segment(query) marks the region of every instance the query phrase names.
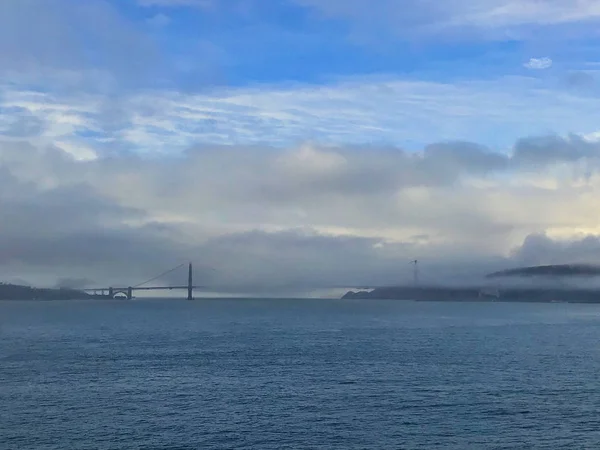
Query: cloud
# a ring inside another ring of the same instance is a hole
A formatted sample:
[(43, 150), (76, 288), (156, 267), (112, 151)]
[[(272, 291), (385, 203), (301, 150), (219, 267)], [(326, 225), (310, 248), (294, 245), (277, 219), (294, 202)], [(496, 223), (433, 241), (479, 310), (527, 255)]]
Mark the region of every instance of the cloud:
[(533, 234), (527, 237), (522, 245), (514, 251), (513, 258), (519, 263), (525, 265), (539, 265), (571, 263), (576, 263), (580, 261), (588, 263), (600, 264), (600, 236), (584, 236), (579, 238), (563, 240), (553, 239), (542, 233), (543, 234)]
[(600, 143), (587, 140), (574, 134), (566, 138), (554, 135), (554, 136), (533, 137), (520, 139), (515, 145), (513, 159), (516, 163), (522, 165), (545, 166), (549, 163), (558, 162), (573, 162), (584, 159), (589, 159), (591, 164), (597, 164), (600, 160)]
[(599, 116), (596, 92), (579, 92), (568, 87), (558, 88), (550, 81), (526, 77), (507, 77), (483, 81), (474, 80), (450, 83), (413, 81), (394, 77), (368, 77), (333, 82), (319, 86), (300, 84), (286, 85), (263, 85), (188, 93), (171, 90), (145, 90), (111, 96), (73, 91), (51, 93), (11, 84), (0, 85), (0, 128), (18, 120), (36, 120), (44, 124), (40, 139), (63, 147), (110, 151), (134, 151), (149, 154), (180, 152), (193, 145), (204, 143), (241, 146), (270, 144), (284, 147), (307, 141), (344, 146), (373, 144), (402, 146), (417, 150), (432, 142), (451, 141), (483, 142), (495, 150), (505, 149), (522, 136), (546, 134), (551, 130), (560, 136), (572, 133), (587, 135), (597, 132)]
[(145, 7), (194, 7), (207, 8), (213, 6), (216, 0), (137, 0), (139, 5)]
[(299, 4), (317, 9), (327, 16), (340, 17), (363, 23), (370, 22), (374, 25), (391, 25), (396, 22), (398, 31), (402, 33), (406, 28), (428, 32), (437, 32), (462, 28), (483, 29), (506, 28), (510, 27), (561, 24), (596, 19), (600, 16), (600, 8), (595, 0), (586, 0), (575, 2), (568, 0), (484, 0), (477, 2), (462, 0), (451, 2), (424, 2), (420, 0), (409, 0), (400, 2), (393, 0), (382, 0), (377, 9), (372, 9), (369, 0), (333, 0), (326, 2), (315, 0), (296, 0)]
[(172, 23), (172, 19), (168, 16), (164, 14), (160, 13), (148, 19), (147, 18), (147, 23), (148, 23), (153, 26), (160, 28), (165, 27)]
[(11, 110), (0, 112), (0, 133), (5, 136), (16, 138), (27, 138), (41, 135), (44, 130), (44, 121), (33, 113), (24, 108), (14, 108)]
[[(146, 271), (160, 267), (159, 258), (168, 263), (175, 261), (178, 247), (168, 230), (155, 223), (140, 223), (146, 215), (143, 211), (123, 206), (102, 194), (89, 183), (76, 181), (69, 183), (60, 180), (72, 170), (78, 170), (78, 162), (57, 149), (35, 149), (18, 144), (8, 144), (4, 142), (0, 146), (2, 181), (0, 199), (0, 220), (3, 224), (3, 232), (0, 238), (0, 265), (9, 273), (23, 272), (48, 274), (57, 278), (92, 278), (97, 280), (112, 275), (117, 282), (121, 280), (118, 273), (123, 271), (131, 276), (145, 276)], [(35, 175), (39, 169), (49, 174), (43, 179)]]
[[(124, 92), (129, 92), (149, 87), (178, 85), (193, 91), (221, 81), (219, 68), (220, 62), (218, 53), (200, 37), (187, 40), (184, 51), (174, 48), (170, 39), (164, 39), (162, 28), (168, 24), (170, 17), (160, 11), (145, 20), (142, 14), (129, 15), (121, 3), (108, 0), (57, 0), (50, 2), (43, 0), (3, 0), (0, 4), (0, 74), (5, 82), (35, 86), (46, 92), (92, 92), (117, 96)], [(182, 69), (182, 61), (191, 61)]]
[(528, 62), (524, 64), (524, 67), (534, 70), (542, 70), (547, 69), (551, 67), (553, 63), (552, 59), (551, 59), (547, 57), (542, 57), (544, 58), (531, 58)]
[(568, 73), (565, 77), (565, 81), (568, 86), (573, 88), (582, 89), (590, 89), (596, 86), (597, 82), (596, 78), (593, 73), (591, 73), (584, 71), (575, 71)]
[(565, 42), (575, 39), (594, 39), (600, 15), (600, 8), (596, 0), (573, 1), (569, 0), (482, 0), (478, 1), (464, 0), (444, 1), (402, 0), (381, 0), (374, 9), (369, 0), (293, 0), (296, 4), (309, 9), (316, 17), (333, 24), (343, 23), (347, 28), (347, 37), (350, 42), (365, 47), (375, 48), (379, 51), (392, 51), (398, 40), (437, 46), (444, 45), (450, 48), (459, 42), (486, 41), (524, 42), (535, 43), (537, 47), (565, 48)]
[[(135, 284), (181, 262), (193, 260), (197, 267), (197, 282), (221, 292), (303, 291), (308, 289), (349, 284), (387, 284), (411, 280), (410, 259), (423, 260), (423, 280), (466, 282), (491, 271), (524, 262), (553, 258), (558, 262), (585, 261), (594, 255), (585, 244), (567, 246), (568, 251), (555, 242), (577, 242), (583, 236), (600, 235), (594, 209), (600, 187), (600, 175), (593, 161), (599, 154), (597, 146), (574, 137), (522, 138), (508, 155), (495, 153), (484, 146), (466, 142), (430, 144), (417, 153), (395, 147), (321, 146), (309, 144), (282, 149), (264, 146), (196, 146), (181, 154), (149, 158), (127, 152), (104, 154), (93, 160), (79, 160), (58, 147), (29, 143), (28, 138), (0, 141), (0, 222), (4, 224), (0, 244), (0, 266), (8, 278), (17, 277), (52, 286), (64, 279), (89, 279), (101, 284)], [(177, 273), (164, 282), (182, 282), (186, 273)], [(542, 232), (546, 237), (542, 244), (534, 240)]]
[[(50, 3), (43, 0), (3, 0), (0, 6), (0, 70), (7, 76), (22, 77), (24, 73), (34, 77), (36, 71), (47, 74), (51, 72), (67, 78), (70, 72), (85, 70), (94, 73), (105, 73), (104, 77), (114, 76), (139, 76), (150, 69), (156, 49), (151, 41), (126, 20), (119, 13), (109, 2), (102, 0), (91, 0), (84, 2), (60, 0)], [(89, 47), (94, 47), (94, 58), (90, 65)], [(133, 53), (136, 57), (130, 58)]]
[(568, 0), (483, 0), (476, 2), (465, 0), (450, 0), (446, 2), (440, 2), (416, 0), (381, 0), (378, 4), (378, 8), (374, 9), (368, 0), (331, 0), (326, 2), (319, 0), (287, 0), (283, 2), (258, 2), (251, 0), (241, 2), (234, 0), (136, 0), (140, 6), (169, 8), (184, 7), (212, 8), (225, 6), (240, 13), (242, 5), (247, 8), (265, 4), (272, 9), (294, 5), (317, 10), (323, 17), (345, 19), (361, 25), (368, 25), (371, 31), (383, 25), (396, 28), (394, 32), (400, 34), (417, 32), (421, 34), (463, 30), (487, 30), (581, 22), (597, 19), (600, 15), (600, 9), (595, 0), (582, 0), (575, 2)]

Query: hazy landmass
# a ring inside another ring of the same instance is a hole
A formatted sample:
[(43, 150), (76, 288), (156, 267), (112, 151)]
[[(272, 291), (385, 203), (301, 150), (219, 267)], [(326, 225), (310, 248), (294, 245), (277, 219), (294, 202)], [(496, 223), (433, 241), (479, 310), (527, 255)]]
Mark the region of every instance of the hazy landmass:
[(90, 298), (90, 296), (84, 292), (73, 289), (65, 288), (54, 289), (36, 288), (28, 286), (11, 284), (0, 283), (0, 300), (66, 300)]
[(492, 290), (468, 287), (463, 288), (447, 287), (417, 287), (397, 286), (393, 287), (378, 288), (371, 291), (351, 291), (344, 295), (342, 299), (390, 299), (424, 301), (465, 301), (488, 300), (510, 302), (558, 302), (581, 303), (600, 303), (600, 290), (590, 289), (527, 288), (511, 288)]

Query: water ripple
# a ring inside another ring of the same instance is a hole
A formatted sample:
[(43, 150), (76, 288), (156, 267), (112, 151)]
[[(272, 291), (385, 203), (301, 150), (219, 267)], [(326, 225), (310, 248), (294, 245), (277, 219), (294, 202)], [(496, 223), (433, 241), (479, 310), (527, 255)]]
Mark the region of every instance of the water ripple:
[(594, 305), (422, 304), (413, 302), (239, 301), (232, 300), (177, 302), (141, 301), (120, 304), (96, 302), (0, 302), (0, 448), (48, 450), (93, 449), (370, 449), (521, 449), (600, 448), (600, 405), (597, 376), (600, 371), (600, 308)]

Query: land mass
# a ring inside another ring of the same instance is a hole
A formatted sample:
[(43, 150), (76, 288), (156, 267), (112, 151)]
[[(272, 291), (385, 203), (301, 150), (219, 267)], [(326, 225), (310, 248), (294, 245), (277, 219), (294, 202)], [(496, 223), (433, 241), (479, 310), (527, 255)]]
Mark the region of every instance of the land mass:
[(342, 299), (389, 299), (423, 301), (491, 301), (514, 302), (557, 302), (580, 303), (600, 303), (600, 290), (594, 289), (528, 288), (483, 289), (475, 287), (438, 287), (430, 286), (418, 287), (396, 286), (390, 287), (377, 288), (371, 291), (350, 291), (344, 295)]
[(28, 286), (10, 284), (0, 283), (0, 300), (66, 300), (85, 299), (92, 298), (90, 295), (82, 291), (67, 288), (53, 289), (36, 288)]

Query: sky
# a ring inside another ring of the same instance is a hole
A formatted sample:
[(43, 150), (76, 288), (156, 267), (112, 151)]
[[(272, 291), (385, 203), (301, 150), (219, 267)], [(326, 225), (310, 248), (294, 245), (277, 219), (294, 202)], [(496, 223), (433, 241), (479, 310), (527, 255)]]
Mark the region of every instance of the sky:
[[(136, 283), (183, 262), (194, 261), (197, 281), (220, 293), (301, 294), (332, 286), (381, 285), (409, 282), (412, 278), (411, 260), (419, 259), (422, 280), (429, 282), (466, 282), (491, 271), (523, 265), (600, 262), (600, 107), (600, 3), (595, 0), (326, 0), (3, 0), (0, 4), (0, 269), (3, 281), (49, 286), (85, 287)], [(184, 282), (185, 270), (164, 282)]]

